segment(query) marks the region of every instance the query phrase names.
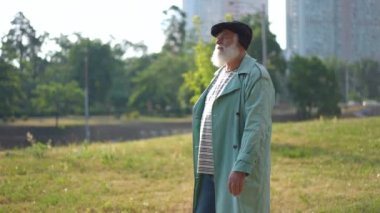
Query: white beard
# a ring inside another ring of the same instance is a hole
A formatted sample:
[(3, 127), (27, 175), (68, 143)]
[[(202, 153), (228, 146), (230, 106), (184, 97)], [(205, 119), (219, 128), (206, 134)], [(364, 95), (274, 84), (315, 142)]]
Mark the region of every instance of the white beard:
[(221, 46), (223, 47), (223, 50), (219, 50), (218, 47), (221, 45), (216, 45), (211, 58), (211, 61), (213, 65), (219, 68), (223, 66), (232, 60), (239, 56), (239, 49), (237, 43), (238, 42), (235, 42), (229, 46), (225, 47)]

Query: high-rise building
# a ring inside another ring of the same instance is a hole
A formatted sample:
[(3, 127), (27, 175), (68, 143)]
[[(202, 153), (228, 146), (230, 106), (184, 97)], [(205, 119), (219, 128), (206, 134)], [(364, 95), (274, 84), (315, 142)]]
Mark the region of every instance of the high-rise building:
[(298, 54), (304, 56), (318, 56), (323, 58), (332, 57), (336, 57), (343, 60), (352, 61), (358, 60), (362, 58), (367, 58), (376, 60), (380, 60), (380, 51), (377, 50), (380, 45), (380, 0), (321, 0), (317, 1), (313, 0), (287, 0), (287, 50), (292, 54)]
[(262, 11), (263, 7), (267, 10), (268, 0), (183, 0), (183, 9), (187, 16), (187, 23), (188, 29), (193, 29), (193, 24), (192, 20), (194, 16), (200, 17), (201, 21), (201, 31), (203, 39), (208, 41), (211, 37), (210, 33), (210, 29), (213, 25), (217, 23), (225, 20), (226, 14), (230, 14), (236, 20), (247, 14), (253, 14)]

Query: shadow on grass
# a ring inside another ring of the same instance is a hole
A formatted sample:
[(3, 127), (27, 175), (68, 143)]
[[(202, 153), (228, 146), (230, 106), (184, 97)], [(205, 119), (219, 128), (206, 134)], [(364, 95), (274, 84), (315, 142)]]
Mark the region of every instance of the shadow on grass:
[(313, 147), (299, 146), (287, 144), (272, 144), (271, 147), (273, 152), (277, 153), (278, 154), (283, 157), (292, 158), (305, 158), (314, 157), (327, 154), (326, 151), (318, 147)]
[(357, 164), (369, 166), (376, 166), (380, 165), (380, 156), (376, 156), (370, 155), (365, 152), (360, 153), (356, 152), (351, 152), (339, 150), (329, 150), (323, 149), (319, 147), (314, 147), (298, 145), (284, 144), (280, 144), (276, 143), (271, 145), (272, 151), (282, 157), (294, 159), (310, 158), (319, 157), (327, 157), (337, 163), (350, 164)]

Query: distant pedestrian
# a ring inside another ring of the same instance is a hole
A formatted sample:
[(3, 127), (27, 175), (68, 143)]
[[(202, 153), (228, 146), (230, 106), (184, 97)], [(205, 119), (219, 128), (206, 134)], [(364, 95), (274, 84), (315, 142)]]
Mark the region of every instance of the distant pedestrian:
[(252, 31), (249, 26), (240, 22), (234, 21), (232, 22), (224, 22), (214, 25), (211, 29), (211, 33), (216, 39), (216, 44), (211, 61), (219, 68), (210, 84), (200, 97), (193, 109), (193, 140), (194, 162), (195, 185), (194, 189), (193, 212), (200, 213), (235, 213), (239, 212), (250, 213), (256, 212), (265, 213), (270, 211), (270, 169), (271, 165), (270, 146), (272, 127), (271, 113), (274, 105), (275, 93), (271, 79), (266, 69), (246, 53), (248, 47), (252, 39)]

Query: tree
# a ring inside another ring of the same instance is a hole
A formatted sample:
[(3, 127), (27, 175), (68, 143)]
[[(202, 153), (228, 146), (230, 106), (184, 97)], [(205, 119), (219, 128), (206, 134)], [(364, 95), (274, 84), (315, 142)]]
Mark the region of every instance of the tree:
[(185, 70), (188, 69), (188, 63), (185, 59), (166, 52), (157, 54), (157, 57), (150, 65), (140, 72), (132, 79), (133, 85), (132, 93), (129, 99), (129, 105), (142, 112), (152, 114), (179, 114), (179, 104), (177, 98), (179, 89), (183, 82), (182, 75)]
[(198, 35), (198, 42), (195, 47), (194, 59), (195, 65), (195, 70), (190, 70), (183, 74), (184, 82), (183, 86), (181, 88), (182, 96), (185, 97), (189, 96), (184, 94), (189, 92), (193, 95), (191, 95), (190, 103), (194, 104), (201, 94), (203, 90), (207, 87), (211, 80), (215, 72), (215, 68), (212, 64), (210, 60), (212, 54), (213, 48), (212, 44), (205, 43), (202, 39), (200, 29), (200, 18), (196, 16), (193, 20), (196, 31)]
[(186, 34), (186, 29), (185, 31), (186, 23), (186, 14), (181, 9), (176, 6), (172, 5), (169, 9), (164, 11), (163, 13), (168, 17), (163, 23), (164, 26), (165, 24), (164, 34), (166, 35), (166, 39), (163, 48), (164, 51), (168, 51), (174, 53), (178, 53), (182, 51), (184, 46)]
[(48, 62), (44, 70), (39, 77), (39, 83), (44, 84), (51, 82), (63, 83), (67, 83), (74, 80), (73, 75), (71, 71), (72, 67), (69, 62), (69, 53), (70, 49), (74, 46), (74, 43), (69, 40), (68, 36), (62, 35), (60, 37), (51, 39), (60, 47), (60, 50), (53, 52), (48, 53)]
[(297, 107), (299, 116), (302, 118), (309, 118), (313, 116), (313, 111), (316, 110), (318, 115), (336, 115), (340, 114), (340, 110), (338, 106), (339, 98), (339, 91), (334, 71), (327, 69), (320, 59), (315, 57), (309, 58), (305, 58), (298, 56), (296, 56), (291, 59), (289, 67), (290, 71), (289, 82), (289, 88)]
[(335, 71), (340, 91), (342, 97), (345, 97), (345, 101), (353, 100), (356, 101), (362, 101), (368, 99), (376, 100), (380, 100), (380, 66), (379, 62), (368, 59), (362, 59), (356, 62), (352, 63), (345, 62), (334, 59), (328, 59), (324, 61), (328, 68)]
[(88, 73), (89, 103), (94, 111), (98, 113), (109, 111), (110, 106), (110, 102), (108, 98), (109, 92), (112, 86), (112, 76), (117, 68), (118, 61), (109, 43), (105, 44), (98, 40), (92, 40), (81, 37), (78, 33), (77, 37), (77, 41), (68, 46), (67, 55), (65, 56), (69, 67), (70, 79), (78, 82), (81, 88), (84, 88), (85, 83), (84, 74), (86, 68)]
[(36, 31), (22, 12), (18, 12), (15, 17), (11, 22), (12, 26), (7, 35), (3, 36), (1, 40), (2, 43), (1, 48), (1, 56), (5, 62), (15, 65), (18, 69), (19, 76), (21, 80), (22, 99), (19, 103), (18, 108), (23, 109), (23, 113), (28, 114), (32, 113), (30, 100), (32, 96), (31, 92), (38, 83), (38, 78), (43, 71), (47, 63), (48, 62), (39, 56), (43, 43), (48, 36), (47, 32), (38, 36)]
[(121, 43), (117, 43), (112, 47), (113, 53), (114, 54), (116, 58), (121, 59), (119, 60), (124, 59), (128, 57), (128, 53), (132, 53), (134, 55), (140, 53), (141, 56), (145, 56), (147, 53), (148, 48), (145, 44), (141, 42), (137, 43), (133, 43), (127, 40), (123, 40)]
[[(132, 84), (131, 80), (142, 67), (147, 67), (151, 63), (144, 59), (149, 58), (146, 54), (147, 48), (143, 43), (133, 43), (125, 40), (120, 43), (110, 42), (104, 43), (99, 40), (93, 40), (83, 37), (79, 34), (76, 34), (76, 40), (69, 40), (67, 36), (61, 36), (55, 39), (56, 42), (62, 49), (49, 55), (50, 62), (42, 76), (41, 83), (46, 83), (52, 81), (63, 83), (74, 81), (78, 82), (81, 88), (84, 88), (84, 73), (87, 66), (90, 107), (91, 114), (110, 113), (115, 113), (118, 117), (122, 113), (128, 110), (127, 107), (128, 100), (131, 93)], [(127, 58), (127, 55), (133, 51), (142, 55), (139, 57)], [(141, 66), (133, 67), (139, 63), (135, 61), (141, 61)]]
[(52, 83), (38, 85), (34, 91), (35, 98), (32, 99), (32, 103), (38, 112), (48, 114), (54, 114), (56, 119), (56, 127), (58, 127), (58, 120), (60, 116), (69, 114), (70, 113), (76, 113), (80, 112), (83, 101), (83, 91), (81, 90), (76, 82), (71, 82), (64, 84), (52, 82)]
[(336, 58), (328, 58), (323, 61), (327, 69), (334, 71), (336, 77), (337, 85), (338, 83), (340, 97), (346, 101), (348, 101), (349, 100), (348, 95), (348, 88), (351, 74), (352, 66), (348, 62), (344, 62), (339, 60)]
[(139, 105), (141, 104), (134, 102), (133, 104), (129, 103), (133, 101), (130, 100), (132, 94), (134, 90), (143, 85), (134, 84), (133, 79), (146, 69), (158, 58), (158, 54), (145, 54), (140, 57), (126, 58), (122, 63), (123, 68), (118, 70), (114, 73), (112, 82), (113, 82), (112, 86), (110, 90), (109, 95), (113, 108), (114, 113), (118, 116), (125, 112), (138, 111), (140, 110)]
[(16, 72), (16, 68), (11, 65), (7, 63), (2, 59), (0, 57), (0, 115), (1, 120), (7, 120), (7, 118), (13, 116), (18, 110), (18, 105), (22, 97), (22, 93), (20, 80), (19, 73)]
[[(266, 36), (267, 52), (267, 64), (265, 65), (270, 74), (277, 92), (282, 93), (286, 85), (281, 84), (285, 77), (286, 63), (282, 50), (280, 46), (276, 41), (276, 37), (269, 29), (269, 23), (267, 20), (265, 23)], [(242, 17), (241, 22), (245, 23), (251, 27), (253, 31), (251, 45), (246, 52), (256, 59), (261, 63), (263, 58), (262, 51), (262, 31), (261, 18), (260, 14), (250, 14)]]
[(369, 99), (376, 100), (380, 100), (380, 66), (379, 62), (367, 59), (363, 59), (353, 64), (352, 69), (353, 67), (353, 76), (356, 81), (354, 85), (354, 91), (362, 100)]
[(49, 35), (46, 33), (37, 37), (35, 30), (30, 23), (30, 21), (26, 18), (22, 12), (18, 12), (12, 22), (13, 28), (9, 30), (8, 34), (2, 38), (2, 49), (1, 47), (2, 57), (4, 58), (9, 62), (16, 60), (20, 71), (23, 72), (29, 61), (31, 63), (31, 67), (29, 71), (31, 72), (34, 78), (40, 70), (39, 68), (40, 66), (41, 60), (38, 56), (38, 54), (44, 41)]

